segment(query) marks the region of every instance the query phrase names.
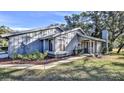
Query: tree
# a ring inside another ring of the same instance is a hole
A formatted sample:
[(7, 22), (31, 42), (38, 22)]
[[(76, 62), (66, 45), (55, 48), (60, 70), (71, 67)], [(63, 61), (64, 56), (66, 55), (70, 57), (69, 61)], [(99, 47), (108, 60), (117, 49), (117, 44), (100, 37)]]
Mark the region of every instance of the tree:
[(103, 20), (103, 11), (91, 11), (93, 12), (89, 12), (90, 21), (92, 22), (91, 26), (92, 24), (92, 29), (94, 32), (93, 31), (92, 36), (100, 38), (102, 38), (102, 34), (101, 36), (102, 32), (103, 29), (104, 31), (105, 26)]
[(120, 36), (114, 41), (118, 42), (116, 44), (118, 43), (118, 48), (119, 48), (117, 52), (118, 53), (120, 53), (121, 50), (124, 46), (124, 34)]
[(82, 12), (81, 14), (77, 15), (78, 14), (74, 15), (74, 14), (71, 16), (65, 16), (65, 19), (67, 23), (67, 26), (65, 26), (69, 29), (71, 29), (77, 27), (81, 27), (86, 33), (91, 32), (90, 34), (95, 37), (102, 38), (101, 36), (102, 30), (106, 29), (107, 31), (108, 29), (109, 35), (109, 50), (111, 51), (113, 48), (113, 44), (116, 39), (123, 33), (124, 33), (124, 12), (122, 11), (89, 11), (87, 12)]
[(109, 46), (110, 44), (109, 49), (112, 50), (113, 48), (113, 44), (116, 39), (123, 33), (124, 33), (124, 12), (122, 11), (111, 11), (107, 12), (103, 12), (103, 21), (106, 28), (109, 32)]
[(91, 35), (92, 33), (92, 36), (101, 38), (101, 32), (104, 28), (104, 26), (102, 20), (102, 13), (104, 12), (93, 11), (95, 12), (91, 11), (87, 11), (89, 12), (83, 12), (79, 14), (74, 14), (70, 16), (65, 16), (65, 18), (67, 25), (66, 24), (67, 29), (71, 29), (77, 27), (81, 27), (86, 33)]
[(51, 24), (48, 26), (47, 27), (59, 26), (61, 29), (65, 30), (65, 24), (61, 24), (57, 23), (55, 24)]
[(12, 31), (9, 27), (2, 25), (4, 26), (0, 26), (0, 34), (2, 34), (7, 33)]
[(81, 27), (87, 34), (91, 34), (91, 31), (90, 33), (92, 26), (91, 21), (89, 19), (88, 12), (83, 12), (80, 14), (73, 14), (70, 16), (65, 16), (65, 19), (66, 23), (67, 23), (65, 27), (67, 30), (72, 29), (77, 27)]
[(72, 14), (72, 16), (65, 16), (65, 20), (67, 24), (66, 27), (67, 30), (70, 29), (77, 27), (81, 26), (80, 25), (80, 15), (78, 14)]
[[(12, 30), (8, 27), (4, 26), (0, 26), (0, 35), (3, 34), (12, 32)], [(0, 39), (0, 46), (5, 47), (9, 46), (8, 45), (8, 41), (5, 39)]]

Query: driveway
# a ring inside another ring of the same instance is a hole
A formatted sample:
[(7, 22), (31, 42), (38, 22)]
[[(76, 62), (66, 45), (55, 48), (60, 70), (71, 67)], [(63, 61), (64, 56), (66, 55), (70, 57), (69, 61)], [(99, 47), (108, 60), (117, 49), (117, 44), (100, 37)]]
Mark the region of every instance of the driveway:
[(8, 57), (8, 53), (4, 52), (0, 52), (0, 58), (7, 58)]

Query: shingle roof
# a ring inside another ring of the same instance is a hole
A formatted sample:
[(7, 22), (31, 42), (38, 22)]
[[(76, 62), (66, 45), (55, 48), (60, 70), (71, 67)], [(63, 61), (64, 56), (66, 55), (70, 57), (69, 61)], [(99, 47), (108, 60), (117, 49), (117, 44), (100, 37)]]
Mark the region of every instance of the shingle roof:
[(79, 36), (84, 37), (88, 39), (97, 41), (106, 42), (106, 40), (98, 38), (85, 35), (82, 34), (78, 34)]
[(62, 32), (55, 34), (47, 36), (46, 36), (40, 39), (52, 38), (55, 37), (66, 34), (67, 33), (68, 33), (79, 30), (84, 34), (79, 34), (77, 33), (79, 36), (84, 37), (88, 39), (99, 41), (106, 42), (106, 40), (93, 37), (89, 36), (80, 28), (75, 28), (71, 30), (65, 31), (63, 31), (60, 27), (56, 26), (52, 26), (52, 27), (43, 28), (39, 28), (28, 30), (18, 31), (11, 33), (6, 34), (2, 34), (0, 37), (4, 38), (5, 37), (10, 37), (23, 34), (28, 33), (42, 31), (52, 29), (58, 29), (62, 31)]
[(62, 31), (63, 31), (60, 27), (56, 26), (51, 26), (53, 27), (41, 28), (37, 28), (29, 30), (17, 31), (12, 33), (2, 34), (1, 37), (10, 37), (23, 34), (35, 32), (47, 30), (52, 29), (58, 29)]
[(45, 39), (57, 37), (61, 35), (62, 35), (73, 32), (79, 30), (84, 34), (86, 35), (86, 33), (80, 28), (75, 28), (70, 30), (69, 30), (58, 33), (51, 35), (46, 36), (41, 38), (41, 39)]
[(92, 37), (93, 36), (89, 36), (80, 28), (77, 28), (70, 30), (59, 33), (51, 35), (41, 38), (41, 39), (45, 39), (57, 37), (61, 35), (63, 35), (67, 33), (69, 33), (75, 31), (80, 30), (83, 34), (77, 32), (78, 35), (82, 37), (84, 37), (88, 39), (97, 41), (106, 42), (106, 40), (98, 38)]

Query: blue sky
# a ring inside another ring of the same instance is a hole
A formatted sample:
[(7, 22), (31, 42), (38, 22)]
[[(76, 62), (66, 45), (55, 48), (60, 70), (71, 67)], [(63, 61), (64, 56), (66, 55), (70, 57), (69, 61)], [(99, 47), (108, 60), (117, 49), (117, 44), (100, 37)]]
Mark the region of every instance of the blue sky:
[(58, 11), (36, 11), (38, 12), (34, 11), (0, 11), (0, 25), (4, 25), (16, 30), (21, 30), (35, 28), (39, 27), (43, 27), (47, 26), (51, 24), (58, 23), (65, 23), (64, 16), (67, 15), (75, 14), (75, 13), (77, 14), (81, 12), (77, 11), (60, 11), (62, 12)]

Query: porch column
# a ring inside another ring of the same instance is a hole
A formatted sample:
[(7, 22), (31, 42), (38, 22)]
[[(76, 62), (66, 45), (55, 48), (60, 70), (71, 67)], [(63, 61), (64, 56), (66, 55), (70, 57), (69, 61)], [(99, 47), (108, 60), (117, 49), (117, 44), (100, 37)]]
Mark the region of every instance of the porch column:
[(95, 41), (95, 53), (97, 53), (97, 41)]
[(52, 43), (53, 45), (53, 51), (55, 51), (55, 39), (54, 38)]
[(89, 40), (89, 51), (91, 55), (92, 53), (92, 42), (93, 41)]
[(93, 53), (95, 53), (95, 41), (93, 41)]

